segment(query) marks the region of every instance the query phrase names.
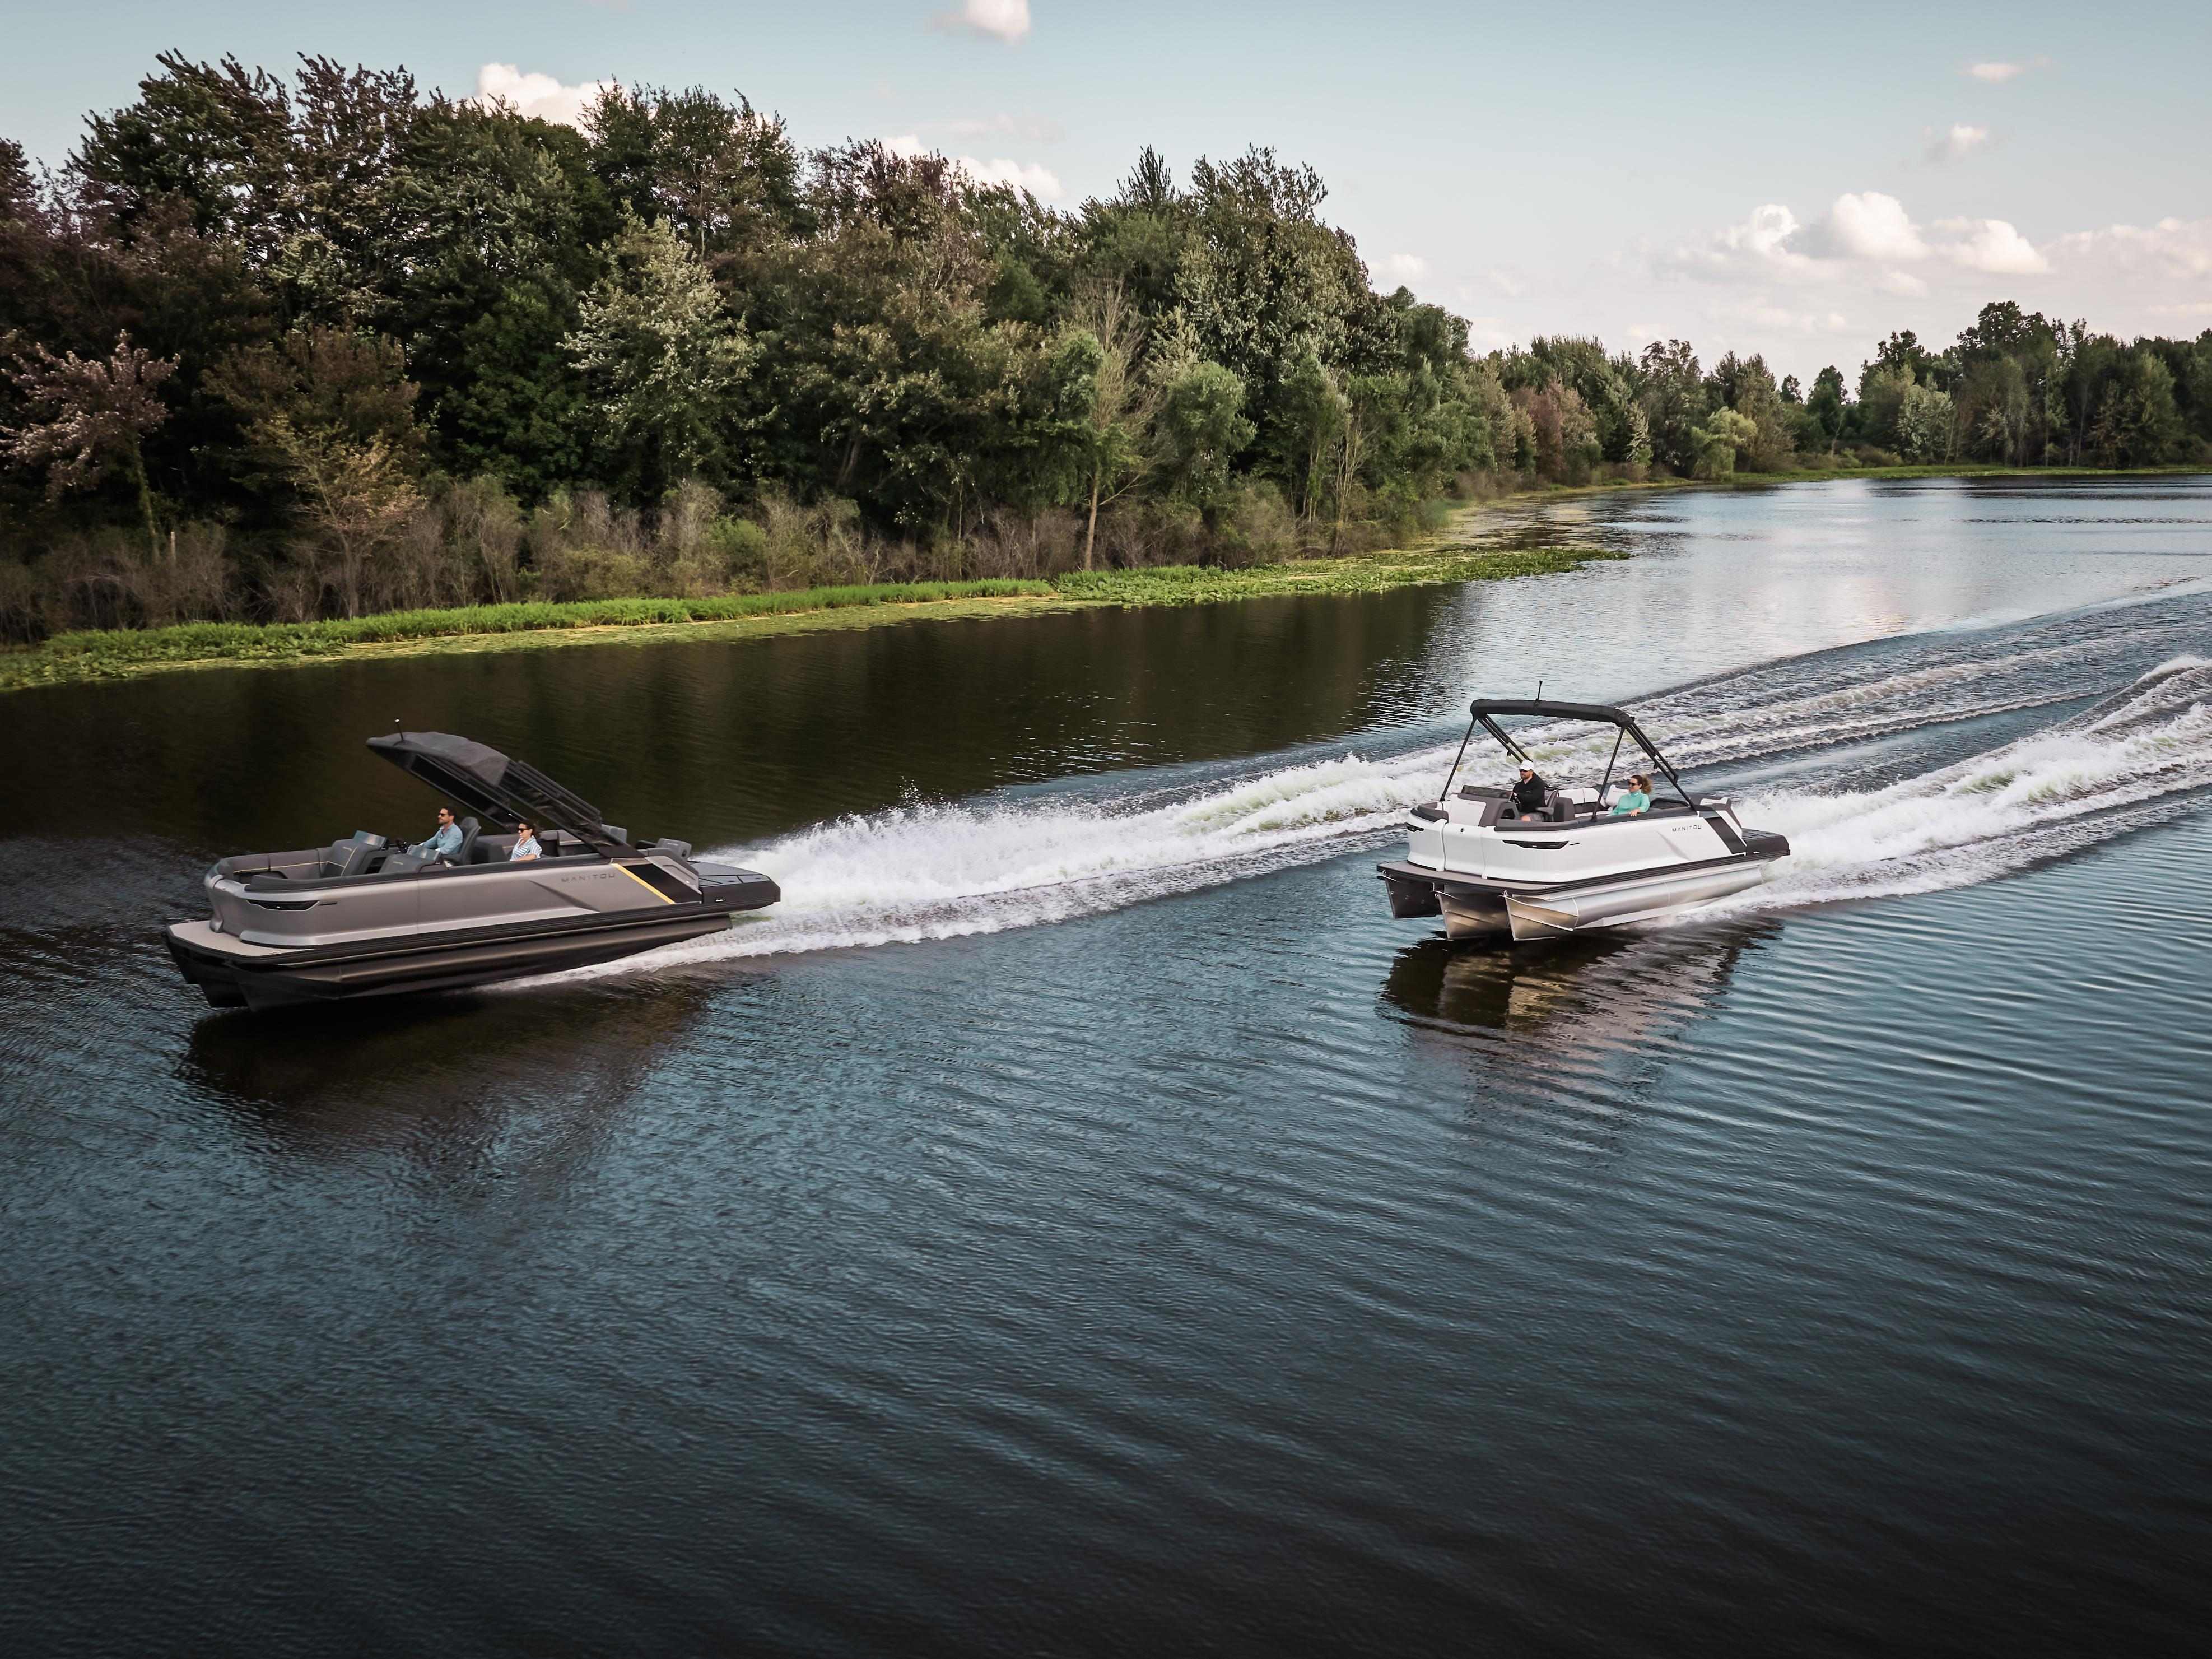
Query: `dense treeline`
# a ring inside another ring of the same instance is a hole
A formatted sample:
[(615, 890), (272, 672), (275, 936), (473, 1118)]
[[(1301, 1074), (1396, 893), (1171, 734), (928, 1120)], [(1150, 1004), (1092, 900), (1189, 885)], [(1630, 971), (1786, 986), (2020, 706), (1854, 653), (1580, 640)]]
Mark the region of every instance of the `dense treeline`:
[(293, 79), (167, 55), (131, 106), (95, 118), (61, 173), (34, 178), (20, 148), (0, 140), (0, 628), (18, 639), (65, 628), (230, 617), (292, 619), (489, 600), (708, 595), (836, 582), (1047, 574), (1076, 567), (1251, 560), (1369, 544), (1406, 532), (1441, 498), (1517, 481), (1702, 475), (1895, 459), (2137, 465), (2203, 457), (2212, 436), (2212, 339), (2123, 343), (1998, 304), (1941, 354), (1893, 335), (1850, 387), (1830, 368), (1808, 390), (1730, 355), (1707, 373), (1682, 341), (1621, 356), (1574, 338), (1474, 358), (1464, 321), (1402, 289), (1378, 295), (1350, 237), (1322, 220), (1322, 181), (1262, 149), (1176, 177), (1147, 149), (1114, 196), (1066, 213), (871, 142), (802, 153), (776, 118), (706, 92), (613, 89), (573, 129), (420, 93), (410, 76), (306, 59)]

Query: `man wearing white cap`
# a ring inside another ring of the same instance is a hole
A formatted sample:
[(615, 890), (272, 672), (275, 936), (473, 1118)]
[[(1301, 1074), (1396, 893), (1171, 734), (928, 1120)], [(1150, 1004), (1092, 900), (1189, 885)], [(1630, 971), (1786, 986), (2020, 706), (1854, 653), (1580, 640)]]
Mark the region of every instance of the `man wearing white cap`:
[(1512, 788), (1512, 796), (1516, 809), (1524, 814), (1540, 812), (1546, 806), (1549, 793), (1548, 787), (1530, 765), (1524, 763), (1520, 769), (1518, 780)]

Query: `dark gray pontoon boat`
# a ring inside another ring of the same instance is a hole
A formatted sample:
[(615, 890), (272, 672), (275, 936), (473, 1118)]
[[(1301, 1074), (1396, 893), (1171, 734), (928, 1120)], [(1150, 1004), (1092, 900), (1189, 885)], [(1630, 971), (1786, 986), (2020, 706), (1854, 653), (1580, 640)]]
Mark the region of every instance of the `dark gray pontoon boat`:
[[(1673, 767), (1626, 712), (1612, 707), (1539, 699), (1474, 701), (1472, 720), (1439, 800), (1410, 808), (1407, 857), (1378, 866), (1395, 917), (1441, 915), (1451, 939), (1532, 941), (1693, 910), (1765, 882), (1771, 865), (1790, 853), (1785, 836), (1744, 827), (1725, 796), (1691, 799)], [(1596, 786), (1552, 787), (1537, 811), (1521, 810), (1509, 788), (1469, 786), (1451, 789), (1478, 726), (1518, 762), (1529, 762), (1528, 753), (1498, 721), (1504, 715), (1612, 726), (1617, 732), (1604, 776)], [(1620, 791), (1610, 787), (1624, 740), (1633, 740), (1674, 789), (1672, 798), (1656, 788), (1649, 809), (1632, 816), (1609, 811)]]
[[(167, 927), (167, 946), (183, 975), (217, 1007), (273, 1006), (473, 986), (601, 963), (727, 928), (735, 915), (777, 902), (781, 891), (768, 876), (696, 860), (682, 841), (629, 842), (629, 832), (534, 767), (466, 738), (439, 732), (396, 732), (368, 739), (371, 750), (432, 787), (453, 804), (464, 839), (450, 860), (416, 857), (401, 842), (362, 830), (327, 848), (224, 858), (204, 878), (214, 917)], [(530, 822), (544, 851), (538, 860), (507, 861), (517, 823)]]

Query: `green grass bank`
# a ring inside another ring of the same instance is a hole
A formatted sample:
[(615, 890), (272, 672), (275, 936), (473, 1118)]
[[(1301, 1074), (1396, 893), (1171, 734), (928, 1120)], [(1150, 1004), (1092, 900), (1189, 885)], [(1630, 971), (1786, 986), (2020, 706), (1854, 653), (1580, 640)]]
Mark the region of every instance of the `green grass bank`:
[(1549, 574), (1624, 555), (1571, 544), (1510, 551), (1479, 542), (1486, 515), (1583, 495), (1626, 490), (1741, 489), (1839, 479), (2019, 477), (2040, 479), (2198, 473), (2199, 467), (2116, 470), (1951, 465), (1821, 469), (1703, 481), (1609, 482), (1515, 492), (1463, 508), (1455, 527), (1460, 536), (1418, 547), (1229, 569), (1185, 565), (1070, 574), (1047, 580), (1008, 579), (814, 588), (698, 599), (629, 599), (563, 603), (539, 602), (399, 612), (308, 623), (196, 623), (153, 629), (83, 631), (58, 635), (35, 647), (0, 650), (0, 692), (195, 668), (291, 665), (367, 658), (538, 648), (572, 644), (754, 637), (928, 618), (997, 617), (1101, 606), (1187, 605), (1285, 594), (1352, 594), (1396, 587)]
[(1578, 547), (1507, 551), (1444, 544), (1230, 570), (1188, 566), (1071, 574), (1049, 580), (1002, 580), (821, 588), (700, 599), (632, 599), (562, 604), (531, 603), (402, 612), (307, 623), (196, 623), (153, 629), (85, 631), (58, 635), (38, 646), (0, 653), (0, 691), (128, 678), (191, 668), (284, 665), (357, 659), (601, 643), (750, 637), (926, 618), (1002, 617), (1103, 606), (1183, 605), (1274, 595), (1362, 593), (1413, 584), (1449, 583), (1552, 573), (1617, 555)]

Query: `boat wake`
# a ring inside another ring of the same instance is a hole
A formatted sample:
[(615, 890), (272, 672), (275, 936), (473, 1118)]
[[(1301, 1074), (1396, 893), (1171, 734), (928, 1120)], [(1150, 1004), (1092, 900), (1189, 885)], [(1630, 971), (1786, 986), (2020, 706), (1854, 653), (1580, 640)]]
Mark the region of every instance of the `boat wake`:
[(1820, 794), (1777, 790), (1745, 797), (1741, 810), (1747, 821), (1788, 835), (1793, 854), (1772, 881), (1728, 908), (1770, 909), (1846, 898), (1893, 896), (1972, 884), (2081, 850), (2190, 810), (2212, 782), (2212, 663), (2189, 657), (2167, 663), (2095, 708), (1963, 762), (1879, 789)]
[[(1340, 755), (1174, 788), (1068, 795), (921, 805), (826, 823), (773, 842), (714, 854), (773, 874), (787, 896), (781, 905), (726, 933), (582, 973), (952, 938), (1065, 921), (1396, 842), (1407, 806), (1435, 797), (1457, 738), (1389, 753)], [(1901, 757), (1891, 748), (1820, 787), (1764, 787), (1739, 796), (1745, 822), (1789, 835), (1794, 853), (1769, 884), (1703, 915), (1763, 911), (1972, 884), (2077, 851), (2184, 811), (2212, 784), (2212, 662), (2182, 655), (2149, 671), (2094, 707), (1964, 760), (1895, 780)], [(2087, 700), (2112, 659), (2034, 637), (2031, 629), (2009, 653), (1969, 673), (1921, 647), (1879, 673), (1857, 662), (1840, 683), (1830, 664), (1826, 687), (1786, 683), (1811, 677), (1805, 659), (1770, 665), (1636, 705), (1672, 757), (1699, 769), (1692, 787), (1720, 788), (1729, 766), (1834, 750), (1887, 733), (1936, 728), (2030, 707)], [(1529, 746), (1565, 775), (1601, 769), (1605, 754), (1565, 728), (1530, 733)]]

